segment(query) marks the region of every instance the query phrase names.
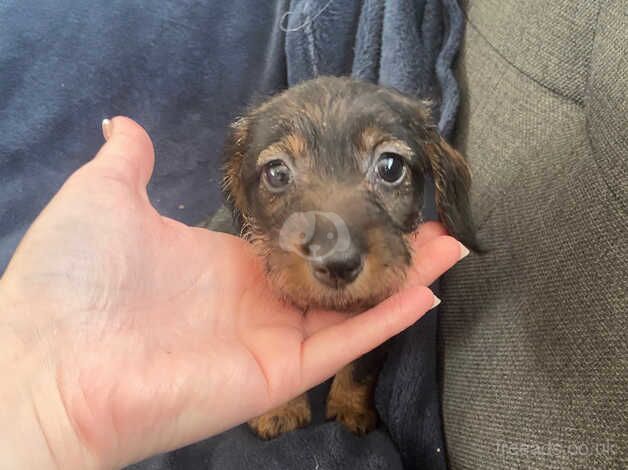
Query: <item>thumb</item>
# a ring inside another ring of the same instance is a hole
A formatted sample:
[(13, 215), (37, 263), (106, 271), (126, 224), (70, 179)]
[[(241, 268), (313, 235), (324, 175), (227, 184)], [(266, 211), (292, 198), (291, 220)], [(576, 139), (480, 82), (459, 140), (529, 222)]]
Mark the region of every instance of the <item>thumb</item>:
[(103, 171), (109, 176), (123, 181), (139, 189), (145, 189), (150, 179), (154, 166), (154, 150), (152, 142), (148, 134), (138, 123), (126, 117), (119, 116), (110, 120), (105, 118), (102, 124), (104, 137), (106, 141), (92, 161), (88, 165)]

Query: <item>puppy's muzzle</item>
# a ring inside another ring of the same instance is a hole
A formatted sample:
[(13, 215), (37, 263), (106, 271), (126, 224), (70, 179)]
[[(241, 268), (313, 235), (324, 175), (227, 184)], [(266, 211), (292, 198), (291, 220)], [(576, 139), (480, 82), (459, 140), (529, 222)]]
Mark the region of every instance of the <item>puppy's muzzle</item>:
[(311, 255), (315, 253), (320, 256), (310, 256), (310, 264), (314, 278), (326, 286), (337, 289), (342, 288), (354, 281), (359, 275), (362, 270), (365, 253), (359, 239), (346, 223), (344, 218), (335, 213), (318, 213), (315, 218), (315, 226), (310, 238), (301, 246), (304, 252)]
[(312, 277), (325, 286), (336, 289), (341, 289), (356, 280), (362, 271), (366, 254), (365, 244), (360, 236), (361, 231), (352, 231), (349, 224), (354, 225), (356, 221), (346, 222), (349, 217), (341, 215), (336, 211), (309, 211), (292, 214), (284, 224), (279, 234), (280, 247), (287, 251), (291, 251), (308, 260)]
[(341, 288), (353, 282), (358, 276), (362, 270), (363, 264), (363, 256), (353, 243), (347, 251), (336, 251), (322, 259), (311, 261), (314, 277), (320, 282), (332, 288)]

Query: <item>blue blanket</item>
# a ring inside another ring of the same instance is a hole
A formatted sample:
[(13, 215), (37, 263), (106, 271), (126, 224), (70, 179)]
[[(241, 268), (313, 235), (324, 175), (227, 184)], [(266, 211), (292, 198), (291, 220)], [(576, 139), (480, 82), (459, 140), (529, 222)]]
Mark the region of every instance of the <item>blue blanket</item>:
[(106, 2), (71, 0), (15, 0), (0, 2), (0, 187), (0, 272), (4, 268), (17, 243), (34, 218), (69, 175), (94, 155), (103, 142), (100, 125), (103, 118), (119, 114), (131, 116), (145, 127), (154, 140), (157, 160), (149, 191), (153, 202), (160, 212), (193, 225), (220, 206), (218, 161), (227, 125), (248, 103), (253, 92), (269, 93), (286, 87), (282, 34), (276, 22), (287, 5), (251, 0), (210, 1), (176, 0), (110, 0)]
[[(463, 30), (462, 14), (455, 0), (300, 0), (265, 2), (254, 0), (186, 0), (89, 2), (76, 0), (9, 0), (0, 5), (0, 272), (29, 224), (69, 174), (90, 158), (101, 145), (100, 121), (105, 117), (123, 113), (139, 121), (154, 138), (157, 161), (149, 193), (159, 212), (193, 225), (220, 206), (218, 161), (227, 124), (244, 109), (255, 93), (265, 95), (320, 74), (350, 75), (391, 86), (432, 100), (441, 131), (447, 135), (453, 130), (459, 94), (451, 68)], [(363, 439), (352, 435), (336, 422), (324, 423), (322, 409), (327, 383), (313, 391), (314, 425), (268, 442), (257, 440), (244, 425), (197, 444), (140, 463), (133, 468), (164, 470), (191, 468), (237, 469), (242, 468), (347, 468), (378, 469), (413, 468), (442, 469), (446, 467), (436, 377), (436, 315), (434, 311), (394, 340), (392, 350), (378, 381), (375, 400), (383, 425)]]

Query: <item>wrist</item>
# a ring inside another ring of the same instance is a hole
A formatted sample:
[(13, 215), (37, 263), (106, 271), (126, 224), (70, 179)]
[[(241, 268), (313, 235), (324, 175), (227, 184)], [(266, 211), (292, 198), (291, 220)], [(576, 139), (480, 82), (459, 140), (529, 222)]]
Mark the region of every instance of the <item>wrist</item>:
[(96, 468), (95, 462), (81, 446), (67, 414), (55, 379), (54, 366), (45, 346), (47, 339), (42, 337), (36, 332), (26, 332), (24, 322), (17, 322), (34, 313), (26, 305), (16, 303), (10, 298), (0, 279), (0, 375), (3, 379), (0, 383), (0, 468), (23, 469)]
[[(14, 375), (10, 380), (4, 381), (0, 389), (0, 467), (4, 468), (19, 469), (37, 468), (46, 469), (53, 469), (60, 468), (60, 464), (57, 460), (53, 450), (48, 444), (46, 436), (41, 427), (36, 409), (29, 395), (29, 391)], [(3, 366), (2, 373), (8, 372)]]

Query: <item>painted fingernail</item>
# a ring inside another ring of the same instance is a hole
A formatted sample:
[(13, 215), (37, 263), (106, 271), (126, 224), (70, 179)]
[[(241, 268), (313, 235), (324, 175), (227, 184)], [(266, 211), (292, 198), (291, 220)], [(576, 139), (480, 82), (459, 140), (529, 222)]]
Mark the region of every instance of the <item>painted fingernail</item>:
[(105, 141), (108, 141), (112, 134), (112, 128), (113, 124), (111, 120), (109, 119), (103, 119), (101, 127), (102, 127), (102, 131)]
[(460, 252), (459, 261), (463, 259), (470, 254), (470, 250), (467, 248), (462, 244), (460, 244)]
[(434, 299), (433, 303), (431, 307), (432, 309), (439, 305), (441, 303), (441, 299), (434, 295)]

